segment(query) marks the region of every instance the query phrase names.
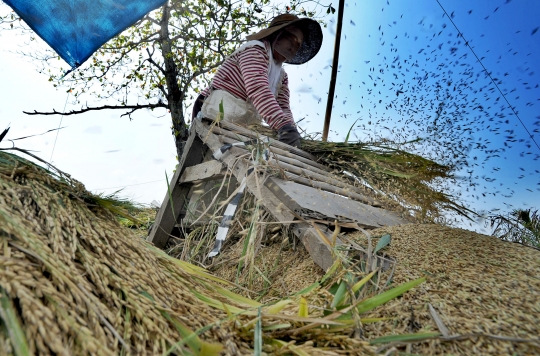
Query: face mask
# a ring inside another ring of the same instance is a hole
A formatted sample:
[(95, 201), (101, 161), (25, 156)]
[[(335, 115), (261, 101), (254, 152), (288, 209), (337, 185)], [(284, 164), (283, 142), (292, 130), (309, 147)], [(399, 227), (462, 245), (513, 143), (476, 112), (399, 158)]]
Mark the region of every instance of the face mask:
[(274, 43), (274, 50), (288, 60), (291, 60), (295, 55), (300, 47), (302, 42), (293, 33), (283, 30), (277, 37)]

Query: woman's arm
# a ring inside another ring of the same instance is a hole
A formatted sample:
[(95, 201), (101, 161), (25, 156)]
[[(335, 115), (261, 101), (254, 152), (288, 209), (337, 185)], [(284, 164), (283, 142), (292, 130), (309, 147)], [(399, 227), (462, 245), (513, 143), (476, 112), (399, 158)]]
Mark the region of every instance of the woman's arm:
[(282, 110), (286, 119), (289, 123), (293, 123), (294, 121), (292, 112), (290, 108), (290, 91), (288, 85), (288, 77), (287, 73), (284, 73), (283, 81), (277, 99), (278, 104)]
[[(252, 46), (237, 54), (239, 66), (247, 95), (251, 100), (257, 111), (266, 122), (272, 129), (277, 130), (288, 124), (294, 124), (289, 108), (289, 114), (285, 113), (273, 94), (269, 87), (268, 72), (268, 64), (269, 58), (266, 50), (259, 46)], [(287, 90), (287, 102), (288, 100), (288, 88)]]

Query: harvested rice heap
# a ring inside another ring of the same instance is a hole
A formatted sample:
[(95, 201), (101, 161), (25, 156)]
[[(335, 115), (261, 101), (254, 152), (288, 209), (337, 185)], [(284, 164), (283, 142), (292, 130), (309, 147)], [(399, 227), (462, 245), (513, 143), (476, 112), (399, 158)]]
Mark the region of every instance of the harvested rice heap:
[[(43, 169), (15, 157), (0, 152), (0, 236), (1, 240), (0, 266), (0, 282), (2, 297), (2, 318), (9, 331), (0, 333), (0, 353), (7, 354), (25, 348), (24, 341), (13, 336), (25, 337), (28, 351), (35, 354), (81, 355), (86, 354), (109, 355), (124, 352), (136, 354), (151, 354), (164, 353), (175, 344), (189, 333), (227, 317), (225, 313), (211, 308), (197, 299), (194, 292), (207, 293), (206, 286), (180, 266), (154, 252), (144, 241), (120, 226), (110, 212), (92, 204), (82, 186), (65, 176), (54, 177)], [(248, 353), (249, 346), (238, 339), (226, 325), (212, 327), (204, 334), (206, 338), (220, 342), (229, 353)], [(18, 328), (22, 328), (22, 336), (16, 333)]]
[[(151, 246), (130, 230), (119, 225), (114, 215), (100, 205), (109, 205), (105, 201), (86, 192), (81, 184), (59, 171), (48, 171), (19, 157), (0, 151), (0, 354), (80, 355), (147, 354), (197, 354), (206, 355), (231, 354), (253, 354), (256, 350), (268, 352), (286, 352), (333, 355), (338, 350), (354, 350), (360, 354), (370, 353), (371, 347), (364, 341), (348, 337), (350, 325), (341, 325), (333, 330), (321, 330), (321, 324), (332, 324), (332, 320), (315, 322), (307, 308), (310, 298), (318, 298), (316, 291), (306, 297), (301, 305), (303, 312), (299, 313), (298, 296), (270, 307), (232, 293), (223, 287), (224, 281), (210, 275), (200, 268), (172, 258)], [(313, 325), (305, 330), (299, 328), (306, 325)]]
[[(399, 299), (393, 300), (377, 309), (372, 316), (387, 316), (393, 319), (366, 326), (366, 332), (375, 338), (382, 335), (439, 331), (428, 305), (433, 307), (448, 331), (450, 341), (435, 339), (414, 345), (408, 352), (425, 354), (500, 355), (540, 355), (540, 250), (466, 230), (432, 224), (420, 225), (411, 224), (373, 230), (373, 236), (392, 235), (392, 241), (386, 253), (397, 261), (392, 283), (398, 284), (426, 275), (428, 280)], [(358, 243), (365, 243), (366, 235), (355, 233)]]
[[(540, 250), (466, 230), (433, 224), (408, 224), (369, 231), (374, 246), (386, 233), (391, 235), (390, 245), (382, 250), (386, 256), (395, 261), (395, 269), (386, 270), (380, 277), (383, 282), (390, 278), (393, 285), (400, 285), (424, 276), (428, 280), (397, 299), (392, 300), (367, 315), (371, 317), (388, 318), (376, 323), (365, 323), (364, 335), (371, 340), (390, 336), (413, 334), (419, 335), (441, 332), (430, 309), (430, 305), (448, 331), (449, 338), (439, 337), (405, 341), (397, 338), (379, 346), (377, 350), (383, 355), (394, 347), (409, 354), (430, 355), (536, 355), (540, 353)], [(278, 243), (268, 243), (262, 247), (254, 263), (258, 270), (270, 272), (263, 278), (256, 274), (254, 278), (265, 292), (265, 298), (282, 295), (320, 279), (324, 273), (311, 259), (302, 246), (297, 246), (297, 250), (285, 249)], [(241, 246), (232, 246), (224, 252), (226, 262), (219, 266), (215, 273), (221, 277), (249, 285), (246, 271), (237, 278), (237, 265)], [(367, 235), (361, 232), (351, 232), (346, 235), (364, 248), (368, 246)]]

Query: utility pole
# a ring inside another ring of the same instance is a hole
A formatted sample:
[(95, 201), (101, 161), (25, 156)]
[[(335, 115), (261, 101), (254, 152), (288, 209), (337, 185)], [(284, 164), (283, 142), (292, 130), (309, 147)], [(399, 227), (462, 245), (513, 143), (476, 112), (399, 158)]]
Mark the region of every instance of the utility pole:
[(322, 141), (326, 142), (328, 137), (329, 130), (333, 103), (338, 66), (339, 58), (340, 40), (341, 38), (342, 24), (345, 0), (340, 0), (338, 8), (338, 15), (336, 33), (334, 52), (332, 68), (330, 84), (327, 104), (324, 125), (322, 137)]

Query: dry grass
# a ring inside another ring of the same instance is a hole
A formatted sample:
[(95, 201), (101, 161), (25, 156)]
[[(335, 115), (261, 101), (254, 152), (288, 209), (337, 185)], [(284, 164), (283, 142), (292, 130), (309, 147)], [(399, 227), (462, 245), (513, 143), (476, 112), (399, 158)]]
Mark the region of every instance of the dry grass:
[(247, 291), (238, 290), (239, 293), (244, 294), (253, 298), (257, 298), (266, 303), (287, 297), (307, 287), (318, 280), (324, 275), (324, 271), (312, 261), (308, 253), (302, 245), (294, 245), (292, 241), (280, 234), (275, 241), (267, 241), (258, 251), (254, 263), (256, 273), (250, 278), (247, 268), (238, 272), (239, 259), (242, 253), (242, 244), (238, 243), (229, 247), (209, 270), (215, 275), (252, 289)]

